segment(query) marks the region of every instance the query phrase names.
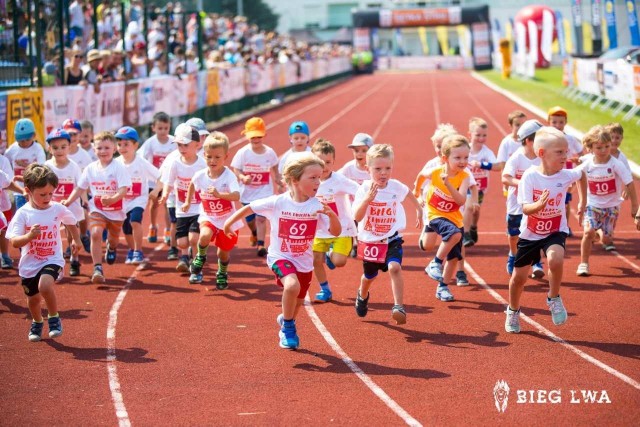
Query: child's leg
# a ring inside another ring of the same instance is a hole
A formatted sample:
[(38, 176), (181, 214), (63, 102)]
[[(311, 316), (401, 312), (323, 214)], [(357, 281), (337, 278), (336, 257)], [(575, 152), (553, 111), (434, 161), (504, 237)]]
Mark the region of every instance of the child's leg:
[(38, 294), (31, 296), (27, 296), (27, 300), (28, 306), (31, 316), (34, 321), (39, 323), (43, 322), (41, 307), (42, 296), (38, 292)]
[(197, 254), (198, 250), (199, 232), (190, 231), (188, 236), (189, 240), (188, 244), (191, 249), (191, 253), (193, 254)]
[(508, 238), (509, 252), (512, 256), (516, 254), (517, 250), (518, 235), (514, 236), (513, 236), (509, 235)]
[(300, 284), (296, 274), (289, 274), (281, 279), (280, 279), (283, 285), (282, 304), (282, 312), (285, 320), (289, 320), (294, 319), (297, 311), (298, 303), (298, 296), (300, 292)]
[(446, 261), (443, 272), (443, 278), (442, 283), (447, 285), (451, 281), (454, 275), (454, 272), (458, 271), (458, 265), (462, 266), (462, 272), (463, 270), (464, 263), (459, 263), (457, 258), (454, 258)]
[(430, 251), (434, 249), (436, 245), (437, 241), (437, 235), (436, 233), (432, 231), (427, 231), (429, 232), (423, 232), (420, 237), (421, 241), (421, 246), (424, 251)]
[(296, 301), (296, 305), (294, 315), (294, 320), (298, 316), (300, 309), (304, 304), (304, 298), (298, 298)]
[(38, 287), (39, 289), (39, 294), (41, 295), (45, 302), (49, 316), (54, 316), (58, 314), (57, 299), (54, 291), (55, 279), (54, 277), (48, 274), (41, 274)]
[(326, 272), (324, 268), (325, 262), (325, 252), (317, 252), (313, 251), (314, 261), (314, 272), (315, 276), (320, 284), (327, 283), (327, 277)]
[(131, 219), (130, 219), (132, 231), (133, 246), (129, 247), (133, 247), (134, 251), (142, 251), (143, 245), (143, 238), (142, 219), (145, 211), (140, 208), (136, 208), (135, 211), (137, 211), (135, 215), (131, 215)]
[(377, 276), (375, 276), (370, 279), (368, 278), (363, 274), (361, 277), (361, 282), (358, 291), (359, 294), (362, 299), (367, 299), (369, 296), (369, 292), (370, 288), (374, 281)]
[[(208, 246), (210, 245), (213, 235), (213, 231), (211, 227), (207, 226), (201, 225), (198, 239), (197, 244), (197, 254), (200, 256), (206, 256)], [(220, 251), (218, 251), (218, 256), (220, 256)]]
[(121, 226), (116, 224), (108, 222), (108, 227), (107, 225), (108, 232), (107, 237), (107, 241), (111, 250), (115, 250), (119, 243), (120, 234)]
[(528, 277), (528, 274), (531, 267), (530, 265), (519, 267), (515, 267), (509, 283), (509, 307), (512, 311), (516, 311), (520, 309), (520, 301), (524, 286)]
[(588, 264), (590, 255), (592, 248), (592, 242), (596, 235), (595, 231), (589, 224), (585, 223), (583, 237), (581, 243), (581, 263)]
[[(262, 242), (262, 246), (264, 246), (264, 244), (266, 233), (266, 218), (262, 216), (256, 216), (255, 223), (255, 230), (256, 228), (257, 238), (258, 242)], [(259, 243), (257, 244), (260, 245)]]
[(548, 297), (553, 298), (557, 297), (559, 294), (563, 273), (565, 249), (560, 245), (554, 244), (547, 249), (546, 254), (549, 272), (549, 288), (550, 286)]
[(93, 224), (90, 231), (91, 237), (91, 252), (92, 260), (94, 265), (102, 263), (102, 236), (104, 228), (103, 224)]
[(347, 261), (348, 257), (345, 255), (338, 253), (334, 251), (335, 252), (332, 252), (330, 257), (332, 262), (337, 268), (346, 266)]
[(402, 274), (402, 267), (400, 263), (393, 261), (388, 264), (388, 269), (391, 280), (391, 284), (394, 300), (394, 305), (403, 305), (404, 280)]
[(460, 233), (455, 233), (446, 241), (442, 241), (437, 251), (436, 256), (439, 260), (444, 260), (447, 256), (453, 247), (461, 240), (462, 234)]
[[(159, 207), (158, 208), (158, 203), (152, 200), (149, 200), (148, 205), (148, 209), (150, 220), (150, 228), (153, 228), (158, 229), (158, 224), (157, 220)], [(166, 207), (163, 207), (162, 210), (166, 211)], [(165, 211), (165, 219), (166, 219), (167, 214)], [(167, 224), (170, 222), (166, 222)]]

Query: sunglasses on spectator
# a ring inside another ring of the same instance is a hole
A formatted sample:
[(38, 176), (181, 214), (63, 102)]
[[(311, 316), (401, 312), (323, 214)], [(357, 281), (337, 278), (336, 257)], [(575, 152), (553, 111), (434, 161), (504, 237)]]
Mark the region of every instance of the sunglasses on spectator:
[(74, 58), (81, 58), (79, 59), (83, 58), (83, 55), (74, 55)]

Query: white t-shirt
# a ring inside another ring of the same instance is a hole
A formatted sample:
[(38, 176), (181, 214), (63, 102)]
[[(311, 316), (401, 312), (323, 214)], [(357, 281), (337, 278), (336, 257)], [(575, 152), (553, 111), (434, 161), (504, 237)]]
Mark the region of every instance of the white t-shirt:
[[(279, 163), (278, 164), (278, 170), (281, 175), (283, 173), (284, 167), (290, 156), (294, 153), (291, 148), (285, 152), (280, 159)], [(311, 147), (307, 146), (304, 151), (307, 152), (311, 151)]]
[(137, 207), (144, 209), (148, 203), (149, 195), (149, 182), (156, 182), (160, 175), (159, 170), (146, 160), (137, 154), (131, 163), (127, 164), (122, 156), (118, 157), (117, 161), (121, 163), (128, 172), (132, 182), (131, 186), (127, 188), (127, 193), (124, 200), (124, 209), (126, 213)]
[(631, 169), (629, 162), (626, 156), (622, 151), (618, 150), (618, 155), (617, 160), (618, 160), (623, 163), (623, 164), (630, 173), (632, 172)]
[(126, 217), (126, 213), (123, 208), (123, 199), (107, 207), (103, 207), (100, 196), (110, 196), (116, 194), (121, 187), (131, 187), (131, 179), (125, 167), (120, 162), (113, 160), (104, 168), (100, 161), (92, 162), (83, 172), (77, 187), (85, 190), (89, 190), (93, 197), (89, 200), (89, 208), (90, 212), (97, 212), (103, 215), (108, 219), (114, 221), (123, 221)]
[(5, 188), (9, 186), (13, 179), (14, 173), (12, 168), (10, 162), (4, 155), (0, 154), (0, 171), (2, 171), (2, 174), (0, 174), (0, 211), (6, 211), (11, 209), (11, 203), (9, 193)]
[[(236, 175), (229, 169), (225, 167), (221, 175), (213, 180), (208, 173), (208, 168), (203, 169), (195, 173), (191, 181), (202, 202), (198, 222), (201, 223), (208, 221), (220, 230), (224, 230), (224, 224), (227, 218), (233, 214), (236, 210), (235, 202), (227, 200), (216, 198), (207, 191), (214, 188), (221, 193), (229, 193), (240, 192), (240, 187), (237, 181)], [(232, 224), (231, 230), (236, 231), (243, 227), (243, 221), (238, 221)]]
[(74, 154), (69, 153), (68, 158), (75, 162), (79, 166), (81, 171), (83, 170), (93, 161), (90, 155), (83, 149), (79, 147), (76, 153)]
[[(537, 166), (540, 164), (540, 160), (537, 156), (530, 160), (525, 154), (524, 149), (520, 148), (509, 157), (502, 172), (502, 176), (508, 175), (516, 179), (520, 180), (526, 170), (533, 166)], [(507, 214), (512, 215), (522, 215), (522, 207), (517, 201), (518, 188), (513, 186), (508, 186), (508, 191), (506, 203)]]
[(358, 167), (355, 158), (345, 164), (338, 172), (350, 179), (354, 181), (360, 185), (366, 180), (371, 179), (368, 169), (362, 170)]
[(35, 209), (29, 202), (18, 210), (8, 226), (6, 237), (8, 239), (24, 235), (36, 224), (40, 225), (41, 234), (38, 238), (33, 240), (22, 248), (19, 266), (19, 275), (23, 278), (30, 278), (36, 276), (45, 265), (52, 264), (64, 267), (64, 262), (60, 232), (61, 224), (76, 225), (77, 221), (73, 213), (60, 203), (51, 202), (47, 209)]
[(81, 147), (89, 156), (92, 161), (94, 161), (98, 160), (97, 156), (93, 147), (91, 147), (88, 149), (86, 149), (86, 150)]
[[(365, 242), (374, 242), (382, 240), (402, 231), (406, 228), (406, 215), (402, 203), (406, 197), (409, 191), (408, 187), (395, 179), (391, 179), (385, 188), (379, 188), (374, 200), (368, 206), (365, 215), (362, 220), (358, 222), (358, 240)], [(355, 196), (354, 204), (352, 208), (355, 217), (355, 206), (361, 202), (367, 195), (372, 184), (372, 180), (366, 180), (358, 189)]]
[(203, 158), (197, 157), (195, 162), (189, 165), (183, 162), (182, 156), (175, 156), (166, 164), (166, 168), (163, 172), (161, 179), (162, 183), (168, 185), (173, 188), (176, 198), (176, 218), (198, 216), (200, 212), (200, 205), (201, 203), (199, 194), (195, 192), (188, 211), (183, 213), (182, 208), (186, 200), (187, 193), (192, 177), (199, 171), (207, 168), (206, 163)]
[[(52, 169), (58, 178), (58, 186), (54, 192), (52, 199), (55, 202), (61, 202), (69, 197), (78, 184), (82, 173), (80, 168), (72, 159), (64, 168), (59, 168), (55, 166), (52, 159), (46, 161), (45, 165)], [(75, 216), (77, 221), (81, 221), (84, 220), (84, 211), (82, 207), (80, 198), (77, 198), (68, 208)]]
[(538, 200), (541, 193), (547, 188), (550, 193), (546, 207), (534, 215), (530, 216), (523, 214), (523, 219), (520, 226), (520, 238), (528, 240), (541, 240), (556, 232), (569, 233), (565, 212), (565, 199), (567, 189), (582, 177), (582, 171), (577, 169), (564, 169), (553, 175), (549, 176), (544, 175), (536, 168), (529, 168), (523, 175), (518, 187), (517, 201), (521, 205), (533, 203)]
[(174, 140), (174, 137), (170, 134), (168, 142), (164, 143), (159, 142), (157, 136), (153, 135), (144, 142), (140, 149), (140, 155), (155, 167), (159, 169), (166, 158), (170, 153), (177, 150), (177, 144)]
[[(13, 144), (5, 151), (5, 156), (10, 162), (15, 176), (22, 176), (24, 171), (28, 165), (34, 163), (41, 164), (45, 164), (46, 156), (44, 150), (40, 144), (35, 141), (29, 148), (21, 148), (17, 142)], [(17, 182), (20, 187), (24, 187), (23, 183)]]
[(566, 165), (566, 169), (571, 169), (576, 166), (571, 159), (575, 157), (584, 150), (583, 146), (579, 139), (572, 135), (564, 133), (568, 143), (568, 155)]
[[(481, 149), (475, 154), (472, 150), (469, 154), (469, 162), (476, 161), (480, 163), (484, 162), (495, 163), (497, 162), (496, 158), (493, 152), (484, 144)], [(471, 168), (471, 171), (474, 178), (478, 185), (478, 191), (485, 191), (488, 189), (490, 170), (481, 169), (480, 166), (476, 168)]]
[(256, 214), (270, 218), (270, 241), (267, 258), (267, 264), (271, 267), (277, 260), (288, 260), (293, 264), (298, 272), (305, 273), (313, 270), (313, 242), (317, 228), (328, 229), (329, 221), (327, 216), (317, 213), (324, 208), (319, 200), (314, 197), (302, 203), (295, 202), (291, 197), (290, 192), (278, 195), (273, 195), (267, 198), (256, 200), (250, 203), (251, 208)]
[[(329, 205), (339, 218), (342, 229), (340, 237), (352, 237), (356, 236), (357, 232), (351, 211), (351, 206), (348, 195), (354, 197), (359, 187), (357, 183), (341, 174), (333, 172), (327, 180), (321, 182), (316, 195), (319, 200)], [(318, 228), (316, 232), (316, 237), (321, 238), (335, 238), (327, 229)]]
[(511, 133), (503, 138), (499, 146), (498, 152), (496, 158), (498, 163), (506, 162), (518, 149), (522, 147), (522, 144), (514, 140)]
[(265, 152), (259, 155), (253, 151), (251, 145), (246, 145), (239, 150), (232, 159), (231, 166), (241, 171), (243, 175), (250, 175), (252, 180), (250, 184), (246, 185), (241, 184), (241, 202), (246, 204), (256, 200), (268, 197), (274, 194), (273, 187), (271, 180), (271, 167), (278, 165), (278, 158), (274, 150), (264, 144)]
[(576, 170), (581, 170), (586, 173), (588, 185), (587, 198), (587, 205), (593, 207), (601, 209), (615, 207), (620, 205), (622, 201), (621, 194), (624, 189), (629, 183), (633, 182), (633, 178), (630, 172), (626, 168), (623, 163), (611, 155), (609, 161), (603, 164), (596, 164), (593, 156), (589, 156)]
[(6, 218), (2, 211), (0, 211), (0, 231), (4, 230), (7, 226), (7, 223)]

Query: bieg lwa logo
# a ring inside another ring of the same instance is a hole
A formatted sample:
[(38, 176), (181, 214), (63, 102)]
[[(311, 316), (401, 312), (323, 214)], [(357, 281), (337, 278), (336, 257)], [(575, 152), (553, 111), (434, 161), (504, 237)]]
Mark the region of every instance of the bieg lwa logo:
[(493, 391), (495, 402), (496, 407), (498, 411), (503, 413), (506, 411), (510, 389), (506, 381), (500, 379), (495, 385)]

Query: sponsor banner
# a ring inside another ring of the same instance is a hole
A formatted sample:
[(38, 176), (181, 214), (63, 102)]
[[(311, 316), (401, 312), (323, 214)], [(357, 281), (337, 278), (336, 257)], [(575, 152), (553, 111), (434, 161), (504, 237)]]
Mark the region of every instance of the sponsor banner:
[(381, 27), (405, 27), (426, 26), (449, 25), (456, 25), (462, 22), (461, 7), (451, 7), (448, 8), (412, 9), (381, 10), (379, 18)]
[(84, 92), (85, 89), (81, 87), (69, 86), (60, 86), (56, 87), (49, 87), (43, 88), (44, 118), (45, 135), (54, 129), (58, 128), (62, 125), (63, 121), (73, 116), (74, 113), (71, 109), (71, 104), (73, 97), (69, 96), (69, 92), (80, 89)]
[(619, 61), (604, 62), (603, 69), (603, 73), (604, 93), (605, 97), (629, 105), (636, 105), (635, 89), (634, 82), (634, 66), (630, 64)]
[(192, 74), (184, 75), (182, 76), (183, 86), (187, 90), (184, 92), (182, 92), (187, 94), (187, 114), (190, 114), (194, 112), (198, 109), (197, 82), (197, 74), (193, 73)]
[(393, 56), (389, 57), (380, 57), (378, 60), (378, 69), (383, 70), (391, 69), (404, 70), (436, 70), (440, 69), (449, 70), (460, 70), (473, 68), (473, 58), (464, 58), (460, 56), (418, 56), (414, 57), (406, 56), (399, 57)]
[(4, 154), (8, 145), (7, 134), (7, 98), (6, 93), (0, 93), (0, 154)]
[(613, 0), (605, 0), (604, 7), (604, 18), (606, 25), (606, 29), (608, 37), (609, 43), (609, 48), (613, 49), (618, 47), (617, 34), (616, 20), (615, 9), (615, 4)]
[(328, 74), (328, 65), (329, 67), (328, 61), (323, 59), (319, 59), (319, 60), (314, 61), (313, 77), (315, 81), (315, 79), (320, 79), (326, 77)]
[(473, 59), (476, 67), (490, 66), (491, 64), (490, 29), (488, 23), (484, 22), (480, 23), (473, 23), (471, 26), (473, 45)]
[(640, 107), (640, 65), (633, 65), (633, 82), (635, 98), (635, 105), (639, 105)]
[(601, 24), (602, 20), (602, 14), (601, 12), (602, 8), (602, 4), (601, 0), (591, 0), (591, 14), (592, 36), (594, 41), (594, 45), (602, 40), (602, 28)]
[(220, 72), (220, 103), (223, 104), (239, 99), (245, 96), (245, 68), (232, 68)]
[(353, 46), (355, 51), (359, 51), (364, 50), (366, 51), (371, 50), (370, 35), (370, 28), (355, 28), (353, 34)]
[(547, 63), (550, 63), (552, 59), (553, 47), (554, 15), (550, 10), (545, 9), (543, 12), (542, 26), (542, 30), (540, 36), (540, 49), (543, 60)]
[(564, 29), (562, 13), (558, 10), (555, 11), (556, 24), (557, 38), (559, 49), (560, 56), (564, 59), (567, 55), (567, 51), (565, 37), (566, 37)]
[(538, 60), (538, 48), (539, 44), (538, 37), (538, 28), (536, 24), (533, 20), (527, 21), (527, 25), (529, 41), (529, 50), (528, 54), (526, 58), (527, 63), (526, 66), (526, 76), (531, 78), (535, 78), (535, 67)]
[(248, 80), (247, 91), (250, 94), (257, 94), (265, 92), (271, 89), (273, 84), (272, 77), (269, 69), (271, 65), (262, 65), (252, 64), (247, 67)]
[(517, 49), (516, 53), (513, 58), (514, 66), (514, 71), (516, 74), (525, 75), (526, 73), (526, 63), (527, 59), (526, 50), (526, 34), (527, 30), (522, 22), (515, 22), (515, 36)]
[(138, 81), (138, 120), (140, 124), (149, 123), (151, 122), (156, 111), (155, 95), (154, 88), (154, 81), (151, 79), (142, 79)]
[(582, 0), (572, 0), (571, 5), (572, 15), (576, 46), (575, 53), (578, 55), (582, 55), (583, 51), (583, 30), (582, 7)]
[(292, 62), (288, 62), (284, 64), (284, 85), (285, 87), (294, 85), (298, 83), (298, 72), (299, 68), (298, 63)]
[(161, 76), (153, 79), (153, 88), (155, 108), (155, 112), (164, 112), (172, 116), (177, 115), (179, 110), (178, 107), (179, 103), (176, 101), (176, 97), (182, 98), (181, 94), (174, 91), (178, 78), (174, 76)]
[(207, 99), (208, 95), (207, 90), (207, 84), (208, 74), (207, 70), (202, 70), (197, 73), (197, 108), (199, 109), (203, 108), (207, 106)]
[(127, 126), (136, 126), (139, 124), (138, 91), (138, 82), (130, 82), (126, 83), (124, 91), (124, 103), (123, 124)]
[(219, 69), (212, 69), (207, 71), (207, 105), (214, 105), (219, 104), (220, 100), (219, 87)]
[[(62, 99), (66, 98), (69, 104), (68, 114), (65, 118), (71, 117), (80, 121), (85, 120), (89, 120), (94, 126), (94, 130), (99, 131), (116, 129), (122, 126), (124, 109), (124, 92), (125, 82), (114, 82), (101, 85), (100, 92), (95, 92), (92, 87), (68, 86), (64, 88), (65, 90), (64, 98), (58, 98), (57, 106), (62, 110), (64, 110)], [(56, 115), (54, 123), (50, 118), (45, 119), (46, 126), (59, 127), (64, 119), (60, 120), (61, 116)], [(60, 88), (47, 88), (47, 90), (53, 90), (52, 96), (57, 96), (56, 90)], [(134, 116), (139, 119), (139, 112), (136, 112)]]
[(300, 64), (301, 65), (300, 70), (300, 79), (299, 79), (301, 83), (310, 82), (313, 78), (313, 63), (309, 61), (305, 61)]
[(577, 87), (582, 91), (592, 94), (600, 94), (600, 89), (597, 76), (597, 61), (593, 60), (581, 59), (578, 58), (574, 59), (576, 68), (575, 78)]
[(640, 44), (640, 30), (638, 24), (636, 9), (636, 5), (635, 0), (626, 0), (627, 20), (631, 37), (631, 44), (635, 46)]
[(14, 128), (17, 121), (22, 118), (29, 118), (34, 122), (36, 133), (36, 140), (42, 144), (44, 144), (45, 135), (44, 130), (44, 110), (42, 89), (24, 89), (22, 90), (13, 90), (6, 93), (6, 112), (7, 146), (11, 145), (15, 141), (14, 132)]
[(329, 58), (327, 66), (327, 75), (333, 75), (337, 74), (351, 70), (351, 64), (348, 58)]

